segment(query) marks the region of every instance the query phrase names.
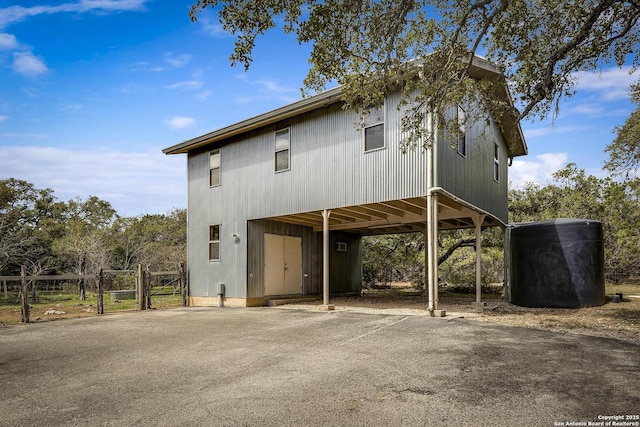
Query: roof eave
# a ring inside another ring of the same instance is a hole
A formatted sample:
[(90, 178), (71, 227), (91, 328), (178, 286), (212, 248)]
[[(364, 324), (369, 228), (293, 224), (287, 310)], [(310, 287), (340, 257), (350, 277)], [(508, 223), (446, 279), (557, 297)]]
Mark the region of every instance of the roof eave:
[(342, 87), (337, 87), (313, 96), (295, 102), (262, 114), (180, 143), (162, 150), (164, 154), (181, 154), (218, 141), (290, 118), (306, 112), (310, 111), (341, 101), (344, 90)]
[[(310, 97), (309, 97), (217, 130), (183, 142), (162, 150), (164, 154), (182, 154), (201, 147), (268, 125), (341, 101), (344, 93), (344, 88), (340, 86)], [(519, 120), (510, 112), (506, 112), (497, 118), (506, 141), (510, 157), (526, 155), (528, 151), (520, 125)], [(471, 76), (480, 79), (501, 79), (504, 83), (504, 91), (499, 95), (506, 98), (513, 108), (512, 99), (503, 76), (495, 65), (483, 58), (476, 56), (473, 61), (470, 71)]]

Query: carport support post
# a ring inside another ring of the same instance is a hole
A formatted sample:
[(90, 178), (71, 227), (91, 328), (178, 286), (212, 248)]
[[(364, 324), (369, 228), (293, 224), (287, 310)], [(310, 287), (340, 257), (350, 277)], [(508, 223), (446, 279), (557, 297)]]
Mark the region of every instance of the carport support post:
[(476, 270), (476, 305), (479, 306), (481, 305), (481, 226), (485, 219), (485, 215), (477, 215), (473, 217), (476, 232), (475, 234), (476, 264), (475, 268)]
[(323, 304), (322, 308), (325, 310), (333, 310), (335, 306), (329, 305), (329, 217), (331, 213), (331, 210), (326, 210), (326, 209), (322, 211), (323, 221)]
[(439, 296), (438, 298), (438, 267), (437, 250), (438, 224), (437, 205), (438, 207), (437, 192), (429, 191), (427, 197), (427, 211), (426, 234), (425, 269), (426, 283), (428, 291), (428, 310), (432, 316), (439, 317), (444, 317), (446, 314), (445, 310), (440, 310), (438, 307)]

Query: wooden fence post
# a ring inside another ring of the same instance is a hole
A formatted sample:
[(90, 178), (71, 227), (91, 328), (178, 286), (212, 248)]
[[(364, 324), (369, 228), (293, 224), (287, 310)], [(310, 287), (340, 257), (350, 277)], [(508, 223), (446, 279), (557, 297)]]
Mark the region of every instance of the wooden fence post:
[(145, 290), (144, 283), (144, 273), (142, 269), (142, 265), (138, 263), (137, 282), (137, 294), (138, 310), (145, 310), (145, 297), (144, 288)]
[(104, 314), (103, 294), (104, 284), (103, 270), (104, 269), (100, 268), (98, 277), (97, 286), (97, 313), (100, 315)]
[(29, 318), (29, 312), (28, 295), (26, 275), (26, 266), (22, 264), (21, 269), (21, 284), (20, 293), (21, 305), (22, 319), (22, 323), (29, 323), (30, 319)]
[(2, 280), (3, 287), (4, 291), (4, 295), (5, 299), (9, 299), (8, 298), (7, 281), (6, 280)]
[(181, 291), (182, 303), (182, 307), (186, 307), (187, 305), (187, 284), (186, 279), (185, 264), (184, 262), (180, 262), (179, 269), (179, 278)]
[[(86, 290), (85, 281), (82, 277), (80, 280), (79, 278), (79, 291), (80, 295), (79, 299), (82, 301), (86, 301)], [(83, 255), (80, 266), (80, 275), (84, 276), (85, 272), (86, 264), (86, 259)]]
[(151, 309), (151, 285), (152, 277), (150, 272), (149, 271), (149, 270), (147, 266), (145, 287), (146, 303), (146, 307), (147, 309)]

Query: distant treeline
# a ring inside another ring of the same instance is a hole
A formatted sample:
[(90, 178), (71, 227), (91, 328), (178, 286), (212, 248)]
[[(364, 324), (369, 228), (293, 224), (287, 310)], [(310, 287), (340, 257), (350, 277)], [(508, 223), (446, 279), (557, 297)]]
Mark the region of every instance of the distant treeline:
[[(615, 179), (610, 177), (600, 178), (590, 175), (572, 163), (554, 174), (554, 181), (546, 185), (531, 183), (520, 189), (511, 190), (509, 194), (509, 222), (524, 222), (558, 218), (575, 218), (599, 220), (603, 223), (606, 281), (617, 282), (626, 278), (640, 276), (640, 178), (629, 175)], [(422, 233), (384, 236), (374, 236), (365, 238), (363, 246), (363, 277), (368, 285), (386, 284), (395, 281), (411, 281), (419, 284), (423, 279), (424, 247)], [(454, 252), (440, 265), (439, 274), (443, 284), (473, 288), (475, 284), (475, 259), (473, 230), (440, 231), (438, 238), (440, 257), (458, 243), (460, 249)], [(482, 280), (485, 284), (503, 281), (503, 246), (502, 233), (498, 228), (483, 230), (482, 257)]]
[(109, 202), (90, 195), (86, 200), (76, 199), (62, 202), (56, 198), (52, 189), (36, 189), (32, 183), (12, 178), (0, 180), (0, 275), (19, 274), (21, 265), (26, 265), (30, 275), (62, 273), (97, 273), (100, 269), (127, 270), (139, 263), (153, 271), (176, 270), (180, 262), (186, 261), (186, 210), (177, 209), (165, 214), (144, 215), (136, 217), (124, 217), (119, 215)]

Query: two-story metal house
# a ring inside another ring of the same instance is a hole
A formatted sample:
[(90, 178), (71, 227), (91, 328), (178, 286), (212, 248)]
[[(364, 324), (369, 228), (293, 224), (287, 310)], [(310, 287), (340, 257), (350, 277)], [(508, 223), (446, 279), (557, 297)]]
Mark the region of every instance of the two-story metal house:
[[(425, 261), (429, 294), (429, 309), (437, 309), (437, 259), (434, 251), (438, 229), (476, 228), (478, 238), (481, 228), (506, 225), (508, 188), (507, 166), (511, 158), (526, 154), (527, 150), (518, 121), (507, 115), (469, 126), (455, 148), (440, 132), (429, 149), (401, 151), (401, 117), (397, 107), (401, 93), (389, 93), (381, 109), (372, 113), (362, 127), (356, 126), (361, 115), (342, 109), (342, 88), (336, 88), (164, 149), (165, 154), (188, 154), (188, 264), (191, 305), (216, 305), (218, 284), (224, 284), (224, 304), (240, 306), (264, 305), (270, 298), (324, 294), (327, 305), (328, 294), (360, 292), (362, 279), (361, 235), (423, 231), (429, 251)], [(473, 69), (476, 78), (496, 78), (500, 75), (494, 66), (477, 57)], [(507, 86), (500, 95), (510, 101)]]

